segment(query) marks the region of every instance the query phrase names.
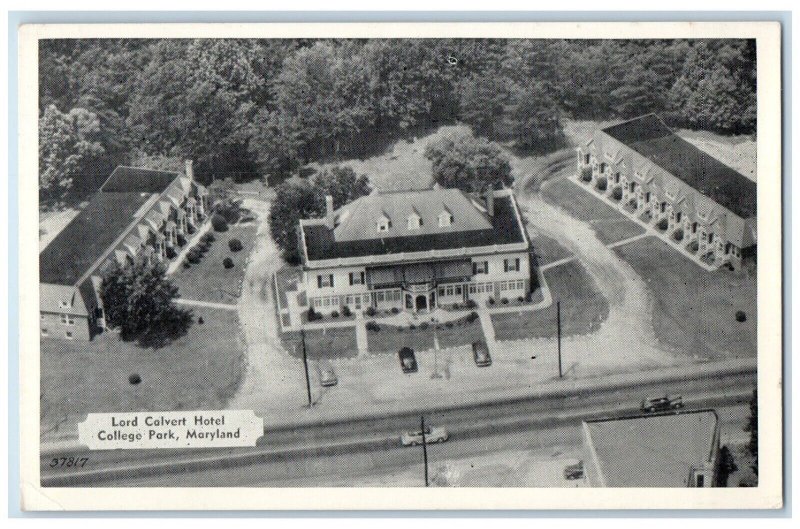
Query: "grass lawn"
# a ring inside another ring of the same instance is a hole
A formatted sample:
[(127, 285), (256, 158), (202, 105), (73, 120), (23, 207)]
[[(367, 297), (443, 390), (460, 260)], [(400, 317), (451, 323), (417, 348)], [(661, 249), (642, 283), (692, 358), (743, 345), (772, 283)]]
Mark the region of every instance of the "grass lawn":
[[(753, 265), (740, 272), (721, 270), (706, 272), (658, 239), (650, 237), (617, 248), (616, 252), (634, 267), (638, 274), (647, 282), (654, 297), (653, 322), (656, 335), (660, 340), (689, 354), (723, 358), (755, 356), (757, 351), (756, 275)], [(745, 312), (747, 320), (740, 323), (735, 320), (735, 314), (739, 309)]]
[[(597, 290), (593, 281), (579, 262), (574, 261), (547, 270), (544, 274), (554, 299), (560, 300), (561, 306), (562, 336), (587, 334), (595, 331), (608, 316), (608, 303)], [(526, 311), (491, 315), (497, 340), (512, 340), (529, 338), (556, 337), (556, 306), (554, 302), (551, 307), (534, 312)]]
[(611, 244), (645, 232), (642, 227), (627, 218), (621, 213), (603, 202), (597, 197), (591, 195), (590, 191), (582, 189), (574, 183), (565, 179), (556, 179), (542, 187), (542, 195), (549, 202), (564, 209), (572, 216), (591, 224), (597, 234), (599, 240), (606, 244)]
[(437, 331), (439, 344), (441, 348), (469, 345), (476, 341), (485, 339), (479, 318), (470, 323), (463, 320), (454, 323), (449, 329), (446, 325), (440, 325), (440, 329)]
[[(141, 348), (134, 342), (122, 342), (113, 331), (102, 335), (89, 342), (47, 339), (41, 341), (41, 412), (42, 432), (52, 431), (55, 424), (80, 422), (87, 412), (137, 411), (142, 410), (167, 411), (209, 409), (221, 409), (236, 392), (245, 368), (246, 357), (244, 341), (239, 330), (236, 311), (193, 308), (195, 322), (185, 335), (166, 347), (157, 350)], [(141, 377), (141, 384), (131, 385), (127, 377), (135, 373)], [(204, 324), (196, 323), (199, 316), (203, 316)]]
[(396, 354), (400, 348), (406, 346), (411, 348), (416, 351), (421, 351), (433, 349), (434, 345), (433, 332), (432, 326), (428, 325), (427, 329), (423, 329), (418, 325), (413, 330), (406, 326), (400, 327), (379, 323), (380, 329), (376, 331), (367, 330), (368, 344), (368, 349), (371, 354)]
[[(215, 238), (208, 251), (197, 264), (193, 264), (187, 269), (180, 266), (170, 278), (179, 289), (181, 298), (204, 301), (226, 303), (235, 303), (241, 293), (242, 282), (248, 257), (254, 245), (257, 228), (256, 222), (248, 222), (231, 226), (227, 232), (210, 231)], [(238, 252), (231, 252), (227, 242), (234, 238), (239, 239), (243, 245), (243, 249)], [(222, 264), (225, 257), (230, 257), (234, 263), (234, 267), (227, 269)]]
[[(341, 327), (321, 330), (316, 329), (305, 331), (306, 352), (309, 359), (320, 360), (320, 359), (349, 358), (357, 357), (358, 352), (354, 327)], [(288, 352), (295, 357), (302, 358), (301, 337), (299, 332), (283, 333), (282, 339)]]

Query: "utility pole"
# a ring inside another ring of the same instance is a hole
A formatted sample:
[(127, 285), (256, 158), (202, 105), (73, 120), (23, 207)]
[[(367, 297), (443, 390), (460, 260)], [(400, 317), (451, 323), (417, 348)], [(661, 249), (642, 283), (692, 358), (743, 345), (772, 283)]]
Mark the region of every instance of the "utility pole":
[(303, 358), (305, 374), (307, 390), (308, 399), (308, 403), (309, 409), (313, 407), (312, 395), (311, 393), (309, 371), (305, 338), (304, 330), (301, 328), (301, 342)]
[(561, 326), (560, 305), (560, 301), (556, 301), (557, 315), (557, 334), (558, 356), (558, 362), (559, 378), (563, 378), (562, 368), (561, 345)]
[(428, 468), (427, 445), (425, 430), (424, 415), (421, 415), (421, 427), (422, 442), (424, 465), (424, 482), (426, 487), (430, 486), (429, 485)]

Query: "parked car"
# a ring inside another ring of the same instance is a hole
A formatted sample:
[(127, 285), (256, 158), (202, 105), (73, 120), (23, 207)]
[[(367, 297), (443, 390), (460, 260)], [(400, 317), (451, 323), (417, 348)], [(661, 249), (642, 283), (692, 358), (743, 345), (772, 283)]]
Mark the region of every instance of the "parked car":
[(489, 351), (488, 346), (485, 341), (481, 340), (472, 343), (473, 356), (475, 362), (478, 367), (484, 367), (489, 366), (493, 363)]
[(643, 399), (640, 407), (641, 411), (651, 413), (661, 411), (666, 411), (679, 409), (684, 407), (681, 395), (671, 396), (665, 395), (663, 396)]
[[(425, 443), (439, 443), (444, 442), (449, 438), (447, 431), (442, 427), (426, 427), (425, 432)], [(421, 445), (423, 441), (421, 429), (420, 431), (407, 432), (401, 435), (400, 441), (402, 446), (412, 446)]]
[(563, 472), (565, 480), (575, 480), (584, 478), (584, 470), (583, 461), (579, 461), (578, 463), (572, 464), (565, 467)]
[(414, 352), (410, 347), (404, 347), (399, 350), (399, 358), (402, 369), (404, 373), (412, 373), (418, 371), (418, 367)]
[(328, 364), (323, 364), (320, 368), (320, 382), (321, 386), (325, 387), (329, 387), (337, 385), (338, 379), (332, 366)]

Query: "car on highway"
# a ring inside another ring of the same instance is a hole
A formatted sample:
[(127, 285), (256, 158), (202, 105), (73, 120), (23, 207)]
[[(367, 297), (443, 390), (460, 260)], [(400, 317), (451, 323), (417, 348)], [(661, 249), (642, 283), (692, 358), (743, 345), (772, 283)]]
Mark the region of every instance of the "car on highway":
[(640, 407), (641, 411), (652, 413), (662, 411), (668, 411), (680, 409), (684, 407), (682, 396), (678, 395), (673, 396), (665, 395), (664, 396), (654, 397), (649, 397), (642, 400)]
[(413, 349), (407, 347), (403, 347), (398, 352), (401, 368), (404, 373), (412, 373), (418, 371), (418, 366)]
[(333, 368), (330, 364), (323, 364), (320, 368), (320, 382), (321, 386), (325, 387), (329, 387), (334, 386), (338, 384), (338, 379)]
[[(441, 427), (425, 427), (425, 440), (426, 444), (433, 443), (438, 443), (445, 442), (449, 436), (445, 428)], [(402, 446), (412, 446), (421, 445), (423, 442), (422, 430), (408, 432), (401, 434), (400, 441)]]
[(489, 351), (488, 346), (485, 341), (481, 340), (472, 343), (473, 358), (475, 362), (478, 367), (486, 367), (492, 365), (492, 360)]
[(565, 467), (563, 472), (565, 480), (575, 480), (584, 478), (584, 471), (583, 460), (576, 463), (569, 465)]

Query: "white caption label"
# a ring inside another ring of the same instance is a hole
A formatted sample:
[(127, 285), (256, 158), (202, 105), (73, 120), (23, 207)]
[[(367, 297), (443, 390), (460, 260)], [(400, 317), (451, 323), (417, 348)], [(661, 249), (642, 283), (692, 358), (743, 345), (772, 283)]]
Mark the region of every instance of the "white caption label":
[(256, 416), (252, 410), (217, 410), (209, 411), (153, 412), (119, 413), (90, 413), (85, 421), (79, 424), (79, 441), (93, 450), (128, 449), (193, 448), (255, 446), (256, 442), (263, 434), (263, 419)]

